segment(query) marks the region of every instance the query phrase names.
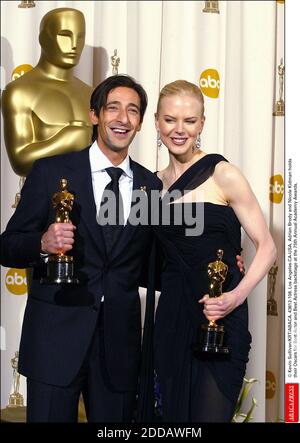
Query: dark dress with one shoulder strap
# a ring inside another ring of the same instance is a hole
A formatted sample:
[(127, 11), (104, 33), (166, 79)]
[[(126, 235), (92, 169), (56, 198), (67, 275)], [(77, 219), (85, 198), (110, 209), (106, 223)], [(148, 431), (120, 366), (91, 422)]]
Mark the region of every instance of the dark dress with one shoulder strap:
[[(154, 335), (154, 364), (160, 388), (162, 400), (162, 422), (227, 422), (231, 420), (236, 402), (242, 385), (250, 348), (251, 336), (248, 330), (248, 309), (246, 301), (217, 324), (224, 324), (226, 332), (226, 342), (230, 350), (230, 354), (194, 354), (193, 347), (196, 341), (198, 329), (202, 323), (209, 323), (203, 313), (203, 305), (197, 302), (208, 291), (209, 281), (207, 270), (208, 263), (217, 260), (216, 251), (221, 248), (224, 252), (223, 260), (228, 266), (228, 272), (223, 287), (223, 292), (229, 291), (237, 286), (242, 277), (236, 263), (236, 255), (241, 253), (241, 239), (240, 224), (232, 208), (228, 206), (207, 202), (173, 203), (173, 215), (175, 205), (190, 205), (194, 213), (198, 204), (204, 211), (204, 225), (202, 235), (187, 236), (185, 221), (177, 225), (171, 215), (171, 223), (153, 227), (164, 256), (164, 263), (161, 279), (161, 293), (156, 313)], [(216, 164), (227, 159), (217, 154), (207, 154), (191, 166), (167, 191), (178, 190), (182, 191), (195, 189), (213, 175)]]

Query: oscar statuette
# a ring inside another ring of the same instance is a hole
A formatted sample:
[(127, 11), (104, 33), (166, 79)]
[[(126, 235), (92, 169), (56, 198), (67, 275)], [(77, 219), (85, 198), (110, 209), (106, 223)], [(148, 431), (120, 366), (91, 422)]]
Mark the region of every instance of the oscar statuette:
[(279, 84), (279, 98), (276, 102), (275, 105), (275, 109), (273, 113), (274, 116), (283, 116), (285, 115), (285, 111), (284, 90), (284, 85), (285, 67), (283, 63), (283, 58), (281, 58), (280, 63), (277, 68), (278, 68)]
[(9, 402), (7, 406), (1, 410), (1, 422), (26, 422), (26, 408), (24, 405), (24, 399), (22, 395), (19, 391), (20, 391), (20, 375), (18, 371), (19, 353), (18, 351), (15, 351), (15, 355), (11, 360), (11, 364), (13, 371), (13, 391), (9, 397)]
[(117, 54), (117, 49), (115, 49), (114, 52), (113, 56), (111, 56), (112, 74), (113, 75), (118, 75), (118, 67), (120, 63), (120, 59)]
[(275, 267), (276, 261), (270, 270), (269, 269), (268, 276), (268, 290), (267, 311), (267, 315), (278, 316), (278, 312), (277, 303), (274, 296), (275, 292), (276, 280), (276, 276), (278, 272), (278, 266), (276, 266)]
[[(225, 354), (229, 353), (229, 349), (224, 343), (224, 335), (225, 331), (223, 325), (218, 325), (213, 319), (207, 324), (202, 324), (199, 333), (199, 339), (197, 345), (197, 351), (209, 353), (218, 353)], [(228, 267), (226, 264), (222, 262), (223, 254), (223, 250), (219, 249), (217, 252), (217, 260), (208, 264), (208, 268), (207, 270), (210, 281), (209, 288), (209, 297), (219, 297), (222, 293), (222, 285), (226, 278)]]
[[(73, 256), (64, 254), (63, 252), (56, 254), (50, 254), (47, 260), (47, 277), (41, 279), (41, 283), (48, 284), (57, 284), (64, 283), (78, 284), (79, 280), (73, 276), (74, 272), (74, 263)], [(74, 195), (67, 190), (67, 180), (63, 178), (60, 181), (60, 190), (52, 195), (52, 205), (56, 210), (55, 223), (69, 223), (70, 221), (69, 214), (72, 209), (74, 201)]]
[(20, 375), (18, 372), (18, 366), (19, 352), (17, 351), (16, 350), (14, 358), (11, 359), (11, 363), (13, 370), (13, 392), (10, 396), (9, 399), (9, 403), (8, 407), (17, 407), (24, 406), (24, 401), (23, 396), (19, 393), (20, 383)]

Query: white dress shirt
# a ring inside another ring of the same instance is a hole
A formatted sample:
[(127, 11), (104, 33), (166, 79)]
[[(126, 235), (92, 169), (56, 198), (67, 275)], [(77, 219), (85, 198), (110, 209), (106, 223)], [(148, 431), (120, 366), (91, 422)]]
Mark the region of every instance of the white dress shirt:
[[(91, 169), (94, 196), (97, 214), (99, 213), (100, 206), (104, 189), (111, 180), (111, 178), (105, 169), (109, 167), (115, 167), (105, 155), (101, 151), (96, 140), (89, 149), (89, 157)], [(123, 173), (120, 177), (119, 182), (119, 187), (123, 202), (124, 216), (124, 223), (125, 225), (130, 214), (133, 184), (133, 173), (130, 167), (130, 162), (128, 154), (123, 162), (116, 167), (123, 169)]]

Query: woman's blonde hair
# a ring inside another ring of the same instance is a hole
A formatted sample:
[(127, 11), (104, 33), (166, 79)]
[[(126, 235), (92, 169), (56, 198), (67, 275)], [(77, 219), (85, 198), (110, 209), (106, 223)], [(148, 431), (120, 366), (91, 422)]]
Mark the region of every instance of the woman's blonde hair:
[(157, 112), (158, 114), (160, 104), (162, 99), (167, 96), (174, 95), (186, 95), (193, 96), (198, 99), (201, 104), (203, 109), (202, 112), (202, 116), (204, 113), (204, 98), (202, 93), (199, 87), (192, 83), (185, 80), (176, 80), (164, 86), (160, 92), (160, 93), (157, 105)]

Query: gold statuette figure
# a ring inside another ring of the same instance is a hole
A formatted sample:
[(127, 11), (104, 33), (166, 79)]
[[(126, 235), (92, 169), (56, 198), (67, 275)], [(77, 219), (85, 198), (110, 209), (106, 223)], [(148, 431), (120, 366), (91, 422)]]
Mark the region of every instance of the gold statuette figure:
[(278, 316), (277, 303), (274, 296), (276, 283), (276, 278), (278, 271), (278, 266), (275, 266), (276, 262), (268, 272), (268, 293), (269, 297), (267, 301), (267, 315)]
[(222, 295), (222, 286), (224, 281), (225, 281), (228, 269), (228, 266), (222, 262), (223, 252), (221, 249), (217, 251), (217, 260), (214, 262), (208, 264), (208, 275), (210, 280), (209, 291), (209, 297), (217, 297)]
[(9, 403), (8, 407), (15, 407), (24, 406), (24, 401), (23, 396), (19, 393), (20, 385), (20, 375), (18, 371), (19, 352), (17, 351), (16, 350), (15, 355), (11, 360), (11, 364), (13, 369), (13, 392), (10, 396), (9, 399)]
[(12, 208), (16, 208), (21, 198), (21, 192), (23, 186), (25, 181), (25, 177), (20, 177), (19, 182), (19, 190), (20, 192), (16, 193), (15, 197), (15, 201), (13, 205), (12, 204)]
[(283, 63), (283, 59), (281, 57), (280, 63), (278, 66), (279, 86), (279, 98), (276, 102), (275, 106), (275, 110), (273, 114), (275, 116), (284, 116), (285, 114), (285, 103), (283, 97), (284, 79), (285, 71), (285, 67)]
[(85, 20), (81, 11), (70, 8), (58, 8), (48, 12), (42, 19), (40, 25), (39, 41), (41, 46), (41, 53), (39, 61), (35, 67), (18, 78), (7, 84), (2, 96), (2, 109), (4, 125), (4, 136), (6, 148), (11, 165), (15, 173), (21, 176), (27, 176), (35, 160), (41, 158), (83, 149), (91, 143), (92, 128), (89, 118), (89, 101), (92, 88), (73, 75), (74, 68), (78, 63), (85, 43)]
[[(224, 345), (224, 335), (225, 331), (223, 325), (219, 325), (213, 320), (203, 326), (202, 324), (199, 333), (199, 342), (196, 347), (198, 351), (212, 353), (229, 353), (228, 347)], [(222, 260), (223, 256), (223, 250), (219, 249), (217, 252), (217, 260), (208, 264), (208, 270), (207, 270), (210, 281), (209, 288), (209, 297), (219, 297), (222, 293), (222, 286), (226, 278), (228, 267)]]
[(53, 206), (56, 210), (55, 223), (69, 223), (70, 221), (69, 214), (72, 209), (74, 201), (74, 195), (67, 190), (67, 180), (63, 178), (60, 181), (60, 186), (61, 188), (59, 192), (55, 193), (52, 198), (52, 202)]
[(117, 49), (114, 50), (114, 54), (111, 58), (112, 71), (112, 75), (118, 75), (118, 67), (120, 62), (120, 58), (117, 55)]
[(14, 356), (11, 360), (11, 364), (13, 371), (13, 391), (9, 396), (9, 400), (8, 404), (5, 408), (1, 409), (1, 422), (26, 422), (26, 408), (24, 405), (24, 399), (22, 395), (19, 391), (20, 389), (20, 374), (18, 371), (19, 356), (19, 352), (17, 350)]
[[(62, 252), (58, 254), (52, 254), (48, 257), (47, 266), (47, 277), (41, 279), (41, 283), (51, 284), (70, 283), (75, 284), (79, 283), (78, 278), (73, 277), (74, 271), (74, 261), (72, 256), (66, 255)], [(74, 195), (67, 190), (67, 180), (63, 178), (60, 181), (60, 190), (53, 195), (52, 200), (53, 206), (56, 210), (55, 223), (69, 223), (70, 219), (69, 214), (72, 209), (74, 201)]]

